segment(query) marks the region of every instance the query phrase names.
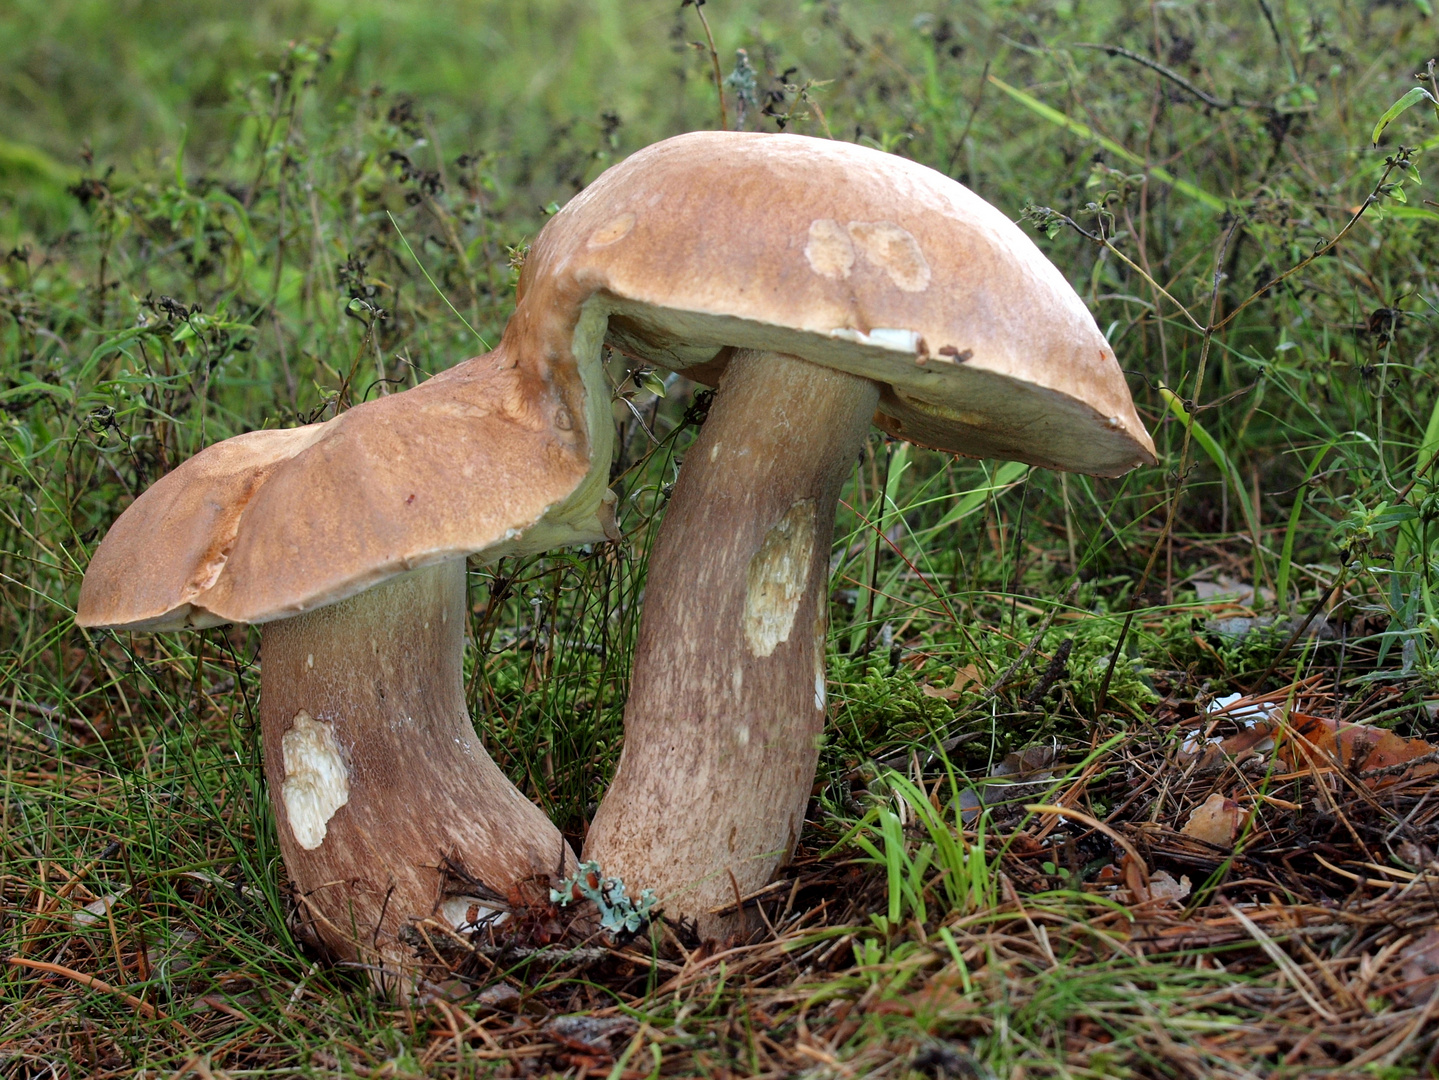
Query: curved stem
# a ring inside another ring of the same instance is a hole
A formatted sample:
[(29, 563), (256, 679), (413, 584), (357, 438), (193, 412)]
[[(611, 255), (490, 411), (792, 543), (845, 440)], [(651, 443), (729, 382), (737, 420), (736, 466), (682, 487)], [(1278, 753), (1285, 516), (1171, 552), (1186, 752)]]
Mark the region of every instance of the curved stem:
[(585, 853), (636, 895), (642, 887), (656, 890), (668, 916), (692, 919), (705, 937), (735, 929), (740, 919), (714, 912), (768, 882), (795, 849), (812, 784), (825, 712), (824, 664), (830, 553), (836, 503), (877, 405), (878, 389), (868, 381), (778, 354), (737, 351), (730, 360), (706, 423), (685, 461), (650, 560), (621, 760), (588, 834)]
[(461, 668), (466, 620), (465, 562), (461, 559), (411, 571), (345, 601), (263, 627), (261, 708), (266, 774), (287, 869), (298, 893), (299, 917), (330, 952), (371, 967), (377, 978), (413, 967), (415, 950), (406, 940), (408, 923), (430, 916), (463, 926), (506, 906), (526, 879), (571, 872), (574, 856), (554, 825), (501, 774), (475, 733), (464, 703)]

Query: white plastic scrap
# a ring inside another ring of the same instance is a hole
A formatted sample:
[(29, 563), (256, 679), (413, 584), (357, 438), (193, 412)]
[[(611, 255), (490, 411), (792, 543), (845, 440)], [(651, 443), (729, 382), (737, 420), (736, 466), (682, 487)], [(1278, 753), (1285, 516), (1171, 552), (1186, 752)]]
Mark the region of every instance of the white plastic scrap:
[(86, 927), (93, 925), (107, 917), (109, 911), (121, 897), (129, 891), (129, 886), (125, 886), (116, 891), (86, 904), (81, 908), (72, 913), (72, 920), (77, 926)]
[[(1251, 729), (1278, 716), (1280, 709), (1275, 705), (1268, 703), (1255, 703), (1233, 708), (1244, 696), (1238, 692), (1212, 700), (1206, 707), (1206, 713), (1210, 715), (1222, 713), (1244, 730)], [(1201, 732), (1197, 730), (1187, 735), (1182, 746), (1182, 753), (1189, 755), (1197, 754), (1201, 748)], [(1258, 753), (1264, 753), (1274, 748), (1272, 737), (1256, 745), (1253, 750)], [(1222, 737), (1212, 736), (1204, 740), (1202, 746), (1217, 745), (1223, 742)]]
[(588, 861), (580, 864), (575, 875), (560, 882), (559, 888), (550, 890), (550, 902), (565, 906), (578, 899), (588, 899), (594, 902), (601, 916), (601, 927), (613, 933), (625, 932), (634, 933), (647, 920), (658, 903), (652, 889), (643, 889), (636, 903), (628, 897), (621, 879), (603, 877), (598, 862)]

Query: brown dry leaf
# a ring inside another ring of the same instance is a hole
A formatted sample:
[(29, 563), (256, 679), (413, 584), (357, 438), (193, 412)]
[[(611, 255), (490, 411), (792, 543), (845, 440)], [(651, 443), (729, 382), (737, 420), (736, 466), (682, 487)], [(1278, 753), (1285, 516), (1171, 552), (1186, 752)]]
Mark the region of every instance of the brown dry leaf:
[(1191, 812), (1181, 833), (1221, 848), (1230, 848), (1247, 815), (1238, 803), (1216, 792), (1210, 795), (1206, 801)]
[(1121, 873), (1131, 898), (1137, 902), (1145, 902), (1148, 898), (1148, 890), (1146, 886), (1146, 881), (1148, 877), (1147, 869), (1126, 852), (1121, 861)]
[(1118, 902), (1130, 904), (1180, 905), (1191, 892), (1191, 881), (1186, 874), (1176, 881), (1171, 874), (1162, 869), (1151, 872), (1146, 883), (1140, 875), (1138, 864), (1126, 854), (1121, 868), (1111, 864), (1102, 868), (1097, 879), (1098, 883), (1112, 886), (1123, 882), (1125, 888), (1115, 888), (1113, 895)]
[(1149, 886), (1149, 898), (1153, 901), (1178, 904), (1188, 897), (1191, 891), (1191, 881), (1186, 874), (1176, 881), (1167, 871), (1159, 870), (1150, 875)]
[(1428, 866), (1435, 859), (1435, 854), (1432, 848), (1426, 844), (1416, 844), (1408, 840), (1398, 843), (1394, 850), (1399, 859), (1411, 867), (1416, 869)]
[(957, 669), (954, 679), (951, 684), (950, 689), (956, 692), (962, 692), (972, 686), (978, 691), (983, 689), (983, 675), (972, 665), (966, 665)]
[(957, 669), (953, 680), (947, 688), (938, 688), (927, 683), (921, 684), (921, 692), (926, 696), (951, 701), (958, 700), (962, 692), (971, 687), (978, 691), (983, 689), (982, 674), (972, 665), (966, 665)]
[(480, 991), (475, 998), (476, 1003), (487, 1008), (496, 1009), (515, 1006), (521, 996), (518, 990), (507, 983), (496, 983)]
[(1052, 775), (1051, 769), (1058, 756), (1058, 748), (1052, 744), (1033, 744), (1018, 752), (1007, 754), (990, 772), (991, 777), (1011, 777), (1035, 781), (1049, 780)]
[[(1337, 722), (1333, 719), (1293, 712), (1289, 718), (1290, 731), (1297, 737), (1286, 740), (1279, 752), (1287, 764), (1296, 769), (1307, 768), (1311, 761), (1322, 768), (1336, 760), (1346, 769), (1365, 771), (1397, 766), (1434, 753), (1436, 748), (1423, 739), (1405, 739), (1389, 730), (1368, 725)], [(1371, 788), (1385, 787), (1403, 779), (1439, 774), (1439, 764), (1431, 761), (1420, 764), (1397, 775), (1366, 778), (1364, 782)]]
[(1117, 865), (1110, 863), (1101, 868), (1097, 873), (1094, 879), (1095, 883), (1102, 886), (1117, 886), (1123, 881), (1123, 873)]
[(612, 1059), (613, 1055), (611, 1040), (617, 1036), (627, 1036), (635, 1030), (637, 1025), (627, 1017), (606, 1018), (577, 1015), (555, 1017), (542, 1026), (541, 1030), (544, 1035), (564, 1047), (601, 1058)]
[(1435, 991), (1435, 985), (1439, 978), (1439, 930), (1431, 929), (1421, 938), (1407, 946), (1401, 954), (1401, 973), (1403, 981), (1397, 989), (1412, 1006), (1426, 1003)]

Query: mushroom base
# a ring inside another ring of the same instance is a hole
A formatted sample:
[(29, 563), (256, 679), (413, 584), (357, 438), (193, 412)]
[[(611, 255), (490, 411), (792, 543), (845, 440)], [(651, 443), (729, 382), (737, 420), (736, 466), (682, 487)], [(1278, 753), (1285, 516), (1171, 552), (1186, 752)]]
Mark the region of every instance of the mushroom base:
[(620, 764), (588, 833), (584, 856), (624, 881), (631, 896), (648, 886), (660, 896), (667, 917), (693, 920), (701, 937), (720, 936), (740, 929), (745, 921), (734, 900), (767, 884), (796, 848), (816, 767), (825, 711), (825, 649), (830, 552), (837, 499), (868, 429), (879, 395), (874, 383), (783, 355), (737, 350), (730, 359), (702, 432), (687, 455), (650, 559)]
[(379, 984), (414, 967), (417, 921), (432, 918), (452, 928), (475, 924), (503, 909), (519, 882), (573, 871), (574, 856), (556, 828), (498, 769), (475, 734), (464, 701), (461, 668), (467, 612), (465, 561), (454, 560), (403, 574), (351, 599), (263, 627), (261, 708), (266, 772), (286, 866), (297, 893), (299, 918), (334, 957), (367, 966)]

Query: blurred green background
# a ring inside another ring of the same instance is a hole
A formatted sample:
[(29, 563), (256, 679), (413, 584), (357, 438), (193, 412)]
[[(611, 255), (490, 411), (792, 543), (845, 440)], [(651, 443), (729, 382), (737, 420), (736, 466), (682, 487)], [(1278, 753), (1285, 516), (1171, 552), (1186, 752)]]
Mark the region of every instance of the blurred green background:
[[(67, 0), (5, 0), (0, 37), (0, 184), (73, 177), (87, 149), (101, 166), (141, 174), (184, 145), (187, 161), (216, 169), (245, 157), (248, 89), (298, 39), (327, 45), (331, 59), (312, 109), (325, 113), (361, 94), (414, 96), (445, 150), (504, 154), (517, 178), (539, 171), (559, 187), (593, 174), (609, 158), (678, 131), (718, 125), (708, 57), (693, 46), (703, 36), (693, 11), (672, 0), (555, 0), (404, 3), (372, 0), (252, 3)], [(1270, 37), (1255, 4), (1075, 2), (872, 2), (738, 0), (706, 6), (723, 69), (731, 72), (735, 48), (747, 48), (762, 92), (783, 72), (791, 83), (823, 81), (816, 95), (838, 137), (870, 139), (959, 172), (978, 172), (979, 188), (1021, 175), (1039, 196), (1052, 177), (1029, 158), (1059, 150), (1053, 133), (1011, 102), (991, 101), (972, 145), (955, 150), (983, 72), (1036, 72), (1095, 120), (1118, 119), (1137, 83), (1150, 84), (1152, 75), (1092, 52), (1059, 52), (1078, 40), (1134, 46), (1193, 76), (1221, 99), (1248, 99), (1293, 116), (1381, 109), (1404, 89), (1436, 45), (1423, 2), (1270, 4), (1278, 24)], [(1145, 133), (1143, 112), (1104, 127), (1117, 139)], [(1232, 170), (1253, 148), (1229, 131), (1226, 167)], [(1198, 151), (1171, 139), (1163, 155)], [(559, 143), (572, 143), (579, 157), (554, 156)], [(1252, 129), (1267, 141), (1261, 113)], [(1335, 155), (1358, 149), (1336, 143)]]
[[(822, 851), (868, 812), (851, 797), (866, 762), (919, 760), (944, 733), (956, 767), (982, 773), (1008, 752), (1041, 742), (1081, 758), (1112, 731), (1163, 741), (1212, 694), (1316, 677), (1369, 721), (1427, 735), (1439, 668), (1439, 377), (1435, 370), (1439, 209), (1429, 161), (1439, 144), (1439, 114), (1425, 102), (1397, 116), (1374, 147), (1374, 124), (1423, 76), (1439, 45), (1430, 0), (768, 0), (708, 0), (729, 125), (855, 140), (912, 158), (965, 183), (1018, 220), (1077, 289), (1118, 353), (1161, 463), (1112, 481), (935, 454), (872, 437), (845, 495), (834, 552), (829, 729), (806, 844)], [(57, 886), (51, 867), (98, 865), (123, 841), (125, 880), (140, 881), (116, 916), (127, 941), (185, 940), (194, 966), (155, 992), (175, 1016), (216, 979), (305, 982), (314, 959), (292, 936), (251, 715), (258, 634), (241, 626), (180, 634), (81, 632), (70, 618), (83, 571), (105, 530), (139, 492), (200, 448), (244, 431), (320, 420), (483, 350), (457, 312), (492, 343), (511, 311), (517, 267), (546, 217), (613, 161), (662, 137), (721, 123), (706, 35), (695, 7), (676, 0), (129, 2), (0, 0), (0, 687), (8, 751), (0, 789), (0, 902), (27, 913)], [(619, 449), (612, 476), (628, 543), (475, 570), (466, 684), (470, 711), (499, 765), (573, 837), (580, 836), (616, 762), (647, 549), (694, 428), (690, 390), (610, 358)], [(174, 1034), (82, 1045), (57, 983), (33, 1013), (35, 983), (0, 982), (0, 1027), (85, 1075), (179, 1068), (196, 1048), (229, 1045), (228, 1020), (213, 1012), (194, 1047)], [(333, 984), (297, 1011), (268, 998), (251, 1063), (289, 1076), (320, 1043), (374, 1040), (373, 1065), (417, 1034), (379, 1035), (363, 998)], [(1026, 1019), (1011, 1010), (1021, 967), (999, 968), (984, 1012), (1004, 1018), (983, 1051), (995, 1075), (1090, 1011), (1096, 992), (1077, 981)], [(1159, 998), (1207, 1013), (1184, 1031), (1212, 1030), (1209, 999), (1164, 973), (1155, 991), (1102, 960), (1141, 1002), (1134, 1030), (1151, 1030)], [(0, 920), (0, 952), (72, 949), (70, 929), (27, 916)], [(117, 937), (113, 967), (105, 944), (55, 955), (130, 988)], [(1294, 620), (1324, 604), (1336, 639), (1283, 646)], [(1093, 811), (1131, 806), (1135, 774), (1115, 765)], [(226, 888), (190, 889), (175, 867), (224, 868)], [(1338, 905), (1354, 885), (1316, 870), (1305, 885)], [(1233, 1023), (1254, 1026), (1272, 998), (1248, 997)], [(1218, 1075), (1232, 1064), (1228, 1044), (1192, 1075)]]

